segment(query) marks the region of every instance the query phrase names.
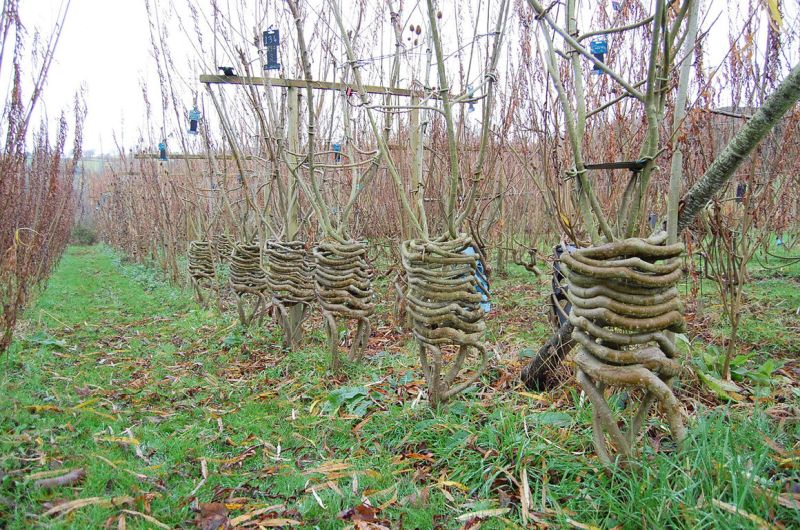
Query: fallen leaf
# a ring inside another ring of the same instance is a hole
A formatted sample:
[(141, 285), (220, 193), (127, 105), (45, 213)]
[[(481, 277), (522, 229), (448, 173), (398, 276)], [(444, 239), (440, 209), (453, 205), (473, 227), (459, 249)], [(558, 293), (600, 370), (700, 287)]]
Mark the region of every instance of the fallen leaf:
[(141, 443), (138, 439), (131, 437), (105, 436), (99, 436), (95, 437), (96, 442), (97, 441), (113, 443), (119, 443), (125, 445), (138, 445)]
[(572, 526), (576, 528), (583, 530), (600, 530), (600, 528), (596, 526), (592, 525), (585, 524), (570, 518), (566, 516), (566, 521)]
[(438, 483), (440, 485), (448, 486), (457, 488), (458, 489), (466, 492), (469, 488), (465, 485), (461, 483), (454, 481), (447, 480), (443, 480)]
[(53, 405), (32, 405), (25, 408), (30, 412), (36, 413), (40, 412), (47, 411), (61, 412), (63, 410)]
[(257, 509), (245, 514), (236, 517), (230, 520), (231, 527), (235, 527), (241, 524), (261, 515), (266, 514), (273, 512), (277, 512), (285, 510), (285, 505), (281, 504)]
[(363, 503), (352, 508), (342, 511), (338, 516), (339, 519), (352, 521), (375, 522), (377, 521), (377, 517), (378, 509)]
[(790, 509), (800, 510), (800, 494), (796, 493), (790, 493), (788, 492), (779, 494), (776, 499), (780, 505)]
[(521, 513), (523, 525), (527, 526), (530, 508), (532, 501), (526, 467), (522, 468), (520, 480), (520, 493)]
[(518, 394), (524, 397), (545, 403), (550, 403), (550, 398), (547, 393), (535, 393), (524, 391), (519, 391)]
[(434, 459), (431, 455), (427, 454), (415, 453), (410, 453), (403, 455), (403, 458), (408, 459), (412, 459), (423, 460), (432, 462), (435, 460)]
[(86, 472), (83, 468), (78, 468), (58, 476), (47, 478), (42, 478), (34, 482), (34, 487), (45, 489), (49, 489), (76, 484), (82, 481), (86, 477)]
[(132, 515), (143, 518), (146, 521), (157, 527), (169, 530), (171, 527), (151, 516), (134, 510), (123, 509), (122, 511), (127, 514)]
[(500, 516), (506, 514), (510, 512), (510, 508), (500, 508), (498, 509), (494, 509), (480, 510), (466, 513), (461, 515), (456, 518), (458, 521), (463, 522), (467, 521), (471, 519), (480, 519)]
[(429, 487), (423, 487), (419, 492), (410, 494), (404, 497), (400, 501), (400, 505), (407, 505), (413, 507), (421, 507), (427, 505), (430, 493)]
[(745, 398), (738, 392), (741, 392), (741, 387), (730, 381), (725, 381), (714, 377), (699, 370), (695, 370), (695, 372), (700, 381), (704, 383), (707, 388), (716, 394), (719, 398), (730, 401), (741, 401)]
[(56, 505), (46, 511), (42, 516), (61, 516), (80, 508), (93, 505), (104, 506), (120, 506), (133, 503), (133, 497), (127, 496), (121, 496), (117, 497), (94, 497), (64, 502)]
[(379, 510), (384, 510), (390, 506), (396, 503), (398, 499), (397, 494), (397, 490), (395, 487), (392, 497), (390, 498), (379, 506)]
[(294, 519), (282, 518), (274, 518), (262, 520), (258, 522), (259, 527), (276, 527), (293, 526), (297, 526), (303, 524), (302, 522)]
[(322, 509), (326, 509), (326, 507), (316, 490), (316, 489), (312, 488), (311, 492), (314, 498), (318, 504)]
[(732, 504), (721, 501), (716, 499), (712, 499), (712, 504), (721, 509), (737, 515), (739, 515), (751, 521), (761, 530), (770, 530), (776, 528), (760, 517), (746, 511)]
[(316, 468), (309, 469), (304, 472), (304, 474), (319, 473), (325, 474), (327, 475), (339, 471), (344, 471), (350, 469), (350, 464), (342, 462), (330, 462), (322, 465)]
[(228, 518), (228, 510), (224, 503), (200, 503), (198, 506), (198, 515), (195, 521), (197, 526), (202, 530), (216, 530), (221, 529), (226, 530), (230, 528), (230, 522)]
[(477, 518), (468, 519), (463, 526), (461, 526), (459, 530), (476, 530), (480, 529), (481, 525), (481, 519)]
[(26, 481), (37, 480), (57, 476), (73, 471), (78, 468), (60, 468), (62, 469), (57, 469), (42, 471), (31, 474), (24, 477)]

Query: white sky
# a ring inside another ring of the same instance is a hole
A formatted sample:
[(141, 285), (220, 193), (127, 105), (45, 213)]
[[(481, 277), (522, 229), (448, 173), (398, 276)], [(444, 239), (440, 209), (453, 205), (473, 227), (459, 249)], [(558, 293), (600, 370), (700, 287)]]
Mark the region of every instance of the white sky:
[[(144, 120), (144, 106), (140, 83), (143, 78), (153, 90), (158, 86), (154, 63), (151, 56), (148, 23), (143, 0), (73, 0), (51, 70), (41, 108), (53, 119), (62, 109), (71, 109), (73, 93), (83, 84), (86, 88), (88, 115), (85, 131), (84, 149), (108, 153), (116, 152), (111, 131), (121, 136), (125, 147), (135, 145)], [(65, 0), (21, 0), (23, 22), (31, 34), (36, 26), (47, 34), (55, 23), (58, 10)], [(727, 49), (727, 18), (724, 13), (716, 23), (724, 28), (715, 28), (715, 39), (721, 46), (707, 46), (708, 65), (716, 64)], [(715, 0), (711, 3), (712, 11), (722, 12), (727, 6), (736, 6), (737, 1), (725, 2)], [(176, 60), (191, 53), (179, 50), (174, 53)], [(183, 77), (192, 78), (192, 69), (188, 65)], [(795, 13), (787, 22), (797, 24), (798, 17)], [(153, 93), (150, 101), (159, 101), (159, 96)], [(707, 22), (716, 17), (708, 16)]]
[[(139, 80), (154, 75), (149, 49), (150, 45), (145, 9), (142, 0), (72, 0), (66, 22), (51, 70), (42, 104), (51, 118), (65, 108), (71, 109), (73, 94), (85, 84), (88, 114), (84, 137), (84, 148), (114, 152), (111, 130), (122, 131), (121, 121), (125, 119), (125, 143), (129, 144), (135, 141), (133, 136), (144, 112), (143, 100)], [(62, 0), (21, 0), (22, 19), (30, 34), (36, 26), (47, 32), (53, 27)]]

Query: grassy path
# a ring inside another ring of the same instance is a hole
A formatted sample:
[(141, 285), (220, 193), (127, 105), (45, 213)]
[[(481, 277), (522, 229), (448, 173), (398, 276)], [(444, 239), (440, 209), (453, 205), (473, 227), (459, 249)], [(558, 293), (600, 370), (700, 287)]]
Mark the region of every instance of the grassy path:
[[(664, 427), (656, 424), (646, 433), (651, 441), (637, 470), (608, 475), (602, 471), (591, 448), (588, 407), (570, 385), (548, 394), (526, 394), (516, 387), (517, 363), (502, 355), (481, 383), (445, 411), (433, 412), (419, 399), (422, 383), (409, 347), (390, 333), (380, 314), (368, 361), (337, 378), (328, 373), (321, 332), (310, 330), (306, 349), (284, 354), (272, 325), (245, 333), (229, 315), (199, 309), (186, 292), (163, 284), (144, 268), (119, 263), (111, 252), (99, 247), (73, 248), (66, 254), (46, 291), (28, 313), (28, 322), (2, 365), (0, 436), (0, 526), (11, 528), (116, 528), (123, 517), (127, 528), (195, 527), (197, 518), (211, 529), (214, 518), (251, 525), (342, 528), (364, 519), (393, 528), (460, 528), (482, 513), (482, 528), (512, 528), (535, 523), (545, 527), (590, 527), (757, 528), (763, 524), (800, 525), (799, 510), (784, 507), (786, 484), (798, 485), (798, 430), (789, 405), (767, 403), (756, 408), (722, 407), (707, 410), (695, 401), (689, 448), (678, 456), (671, 451)], [(35, 486), (35, 479), (73, 469), (86, 471), (82, 482), (50, 489)], [(514, 322), (494, 325), (514, 335)], [(87, 498), (87, 505), (63, 504)], [(204, 511), (200, 516), (192, 510), (198, 502)]]

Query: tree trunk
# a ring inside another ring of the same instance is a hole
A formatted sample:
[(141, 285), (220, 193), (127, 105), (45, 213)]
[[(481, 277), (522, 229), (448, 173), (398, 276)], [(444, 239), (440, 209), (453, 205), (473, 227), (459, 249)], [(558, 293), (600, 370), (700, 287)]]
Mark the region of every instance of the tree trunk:
[(729, 338), (725, 357), (721, 375), (725, 381), (730, 381), (730, 367), (731, 361), (736, 351), (736, 344), (738, 332), (738, 327), (740, 319), (738, 314), (731, 319), (731, 332)]
[(521, 379), (528, 389), (539, 390), (547, 387), (551, 381), (553, 370), (559, 366), (565, 357), (571, 350), (574, 344), (571, 337), (573, 326), (569, 321), (565, 321), (556, 332), (540, 349), (537, 354), (523, 369), (521, 373)]
[(790, 73), (747, 123), (739, 131), (706, 171), (702, 178), (689, 190), (682, 200), (682, 206), (678, 221), (678, 232), (687, 227), (708, 202), (727, 182), (733, 175), (739, 166), (751, 152), (779, 121), (784, 115), (800, 98), (800, 63), (794, 67)]
[(683, 153), (679, 145), (679, 133), (686, 115), (686, 106), (691, 69), (693, 62), (691, 58), (696, 44), (698, 28), (698, 20), (700, 8), (699, 1), (695, 0), (689, 8), (686, 37), (682, 50), (683, 62), (680, 66), (679, 82), (674, 114), (673, 125), (672, 155), (669, 185), (667, 230), (668, 234), (667, 244), (672, 244), (678, 242), (678, 233), (677, 229), (681, 188), (683, 184)]

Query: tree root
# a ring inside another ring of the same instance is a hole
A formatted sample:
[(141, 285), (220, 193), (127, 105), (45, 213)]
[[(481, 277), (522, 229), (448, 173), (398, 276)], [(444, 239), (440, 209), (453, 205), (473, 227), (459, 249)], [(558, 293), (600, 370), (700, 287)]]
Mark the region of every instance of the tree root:
[(533, 358), (521, 371), (520, 378), (528, 389), (540, 391), (551, 386), (554, 379), (554, 372), (571, 350), (575, 343), (571, 338), (574, 327), (570, 321), (566, 319), (550, 338), (537, 352)]

